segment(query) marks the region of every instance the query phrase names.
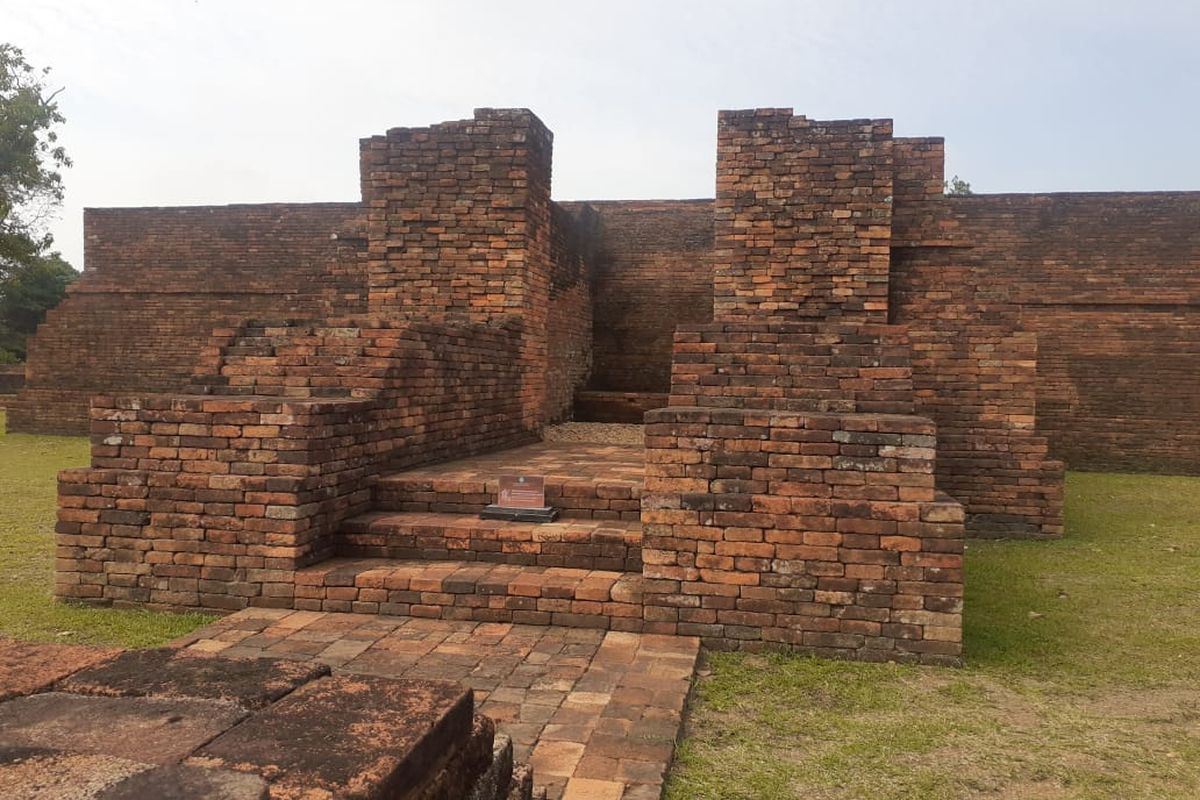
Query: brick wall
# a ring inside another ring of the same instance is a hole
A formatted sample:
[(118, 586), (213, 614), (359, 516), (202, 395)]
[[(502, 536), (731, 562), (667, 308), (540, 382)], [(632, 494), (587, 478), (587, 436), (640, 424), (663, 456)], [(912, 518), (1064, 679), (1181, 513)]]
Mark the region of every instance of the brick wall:
[(999, 326), (969, 325), (942, 330), (912, 330), (911, 335), (916, 411), (936, 421), (939, 433), (937, 469), (938, 486), (966, 506), (968, 531), (975, 535), (1055, 537), (1063, 533), (1063, 463), (1049, 457), (1047, 440), (1035, 430), (1037, 383), (1038, 343), (1036, 335)]
[(956, 199), (951, 202), (965, 229), (979, 244), (982, 260), (995, 266), (980, 281), (990, 289), (992, 303), (1007, 300), (1020, 304), (1022, 324), (1039, 335), (1039, 428), (1050, 437), (1053, 452), (1078, 468), (1200, 472), (1196, 446), (1200, 441), (1200, 266), (1200, 193), (1008, 195)]
[(793, 115), (791, 109), (756, 109), (745, 111), (723, 111), (719, 113), (715, 221), (714, 320), (787, 321), (844, 317), (852, 321), (886, 322), (893, 185), (891, 120), (816, 121)]
[(537, 429), (546, 418), (547, 320), (551, 279), (551, 208), (550, 195), (552, 134), (536, 116), (526, 109), (477, 109), (473, 118), (421, 128), (397, 128), (361, 141), (360, 158), (363, 203), (367, 210), (369, 309), (374, 316), (450, 322), (518, 323), (522, 332), (520, 392), (528, 429)]
[(100, 393), (170, 391), (183, 386), (211, 329), (250, 316), (291, 318), (364, 311), (363, 275), (354, 257), (353, 236), (361, 234), (361, 210), (357, 204), (307, 204), (176, 208), (90, 209), (85, 212), (86, 260), (84, 273), (30, 341), (28, 385), (9, 409), (8, 424), (10, 431), (86, 433), (88, 397)]
[(1200, 393), (1200, 234), (1200, 193), (1110, 193), (1106, 194), (990, 195), (950, 198), (947, 202), (958, 238), (955, 248), (907, 247), (893, 251), (893, 316), (913, 326), (945, 329), (980, 322), (1028, 330), (1038, 334), (1037, 428), (1050, 439), (1051, 452), (1074, 468), (1141, 470), (1194, 473), (1200, 468), (1195, 455), (1200, 429), (1194, 398)]
[(570, 207), (586, 205), (595, 210), (599, 221), (594, 248), (594, 362), (588, 388), (607, 391), (666, 393), (669, 387), (673, 334), (678, 325), (708, 322), (712, 317), (713, 200), (682, 200), (678, 201), (598, 201), (563, 204)]
[(913, 387), (908, 338), (902, 326), (793, 323), (714, 323), (699, 326), (683, 326), (676, 332), (670, 404), (677, 406), (737, 406), (745, 408), (827, 412), (913, 414)]
[(961, 506), (934, 491), (935, 427), (928, 419), (895, 415), (842, 415), (796, 412), (672, 407), (647, 413), (646, 485), (643, 500), (643, 595), (647, 631), (699, 635), (710, 647), (752, 649), (783, 647), (809, 653), (862, 659), (957, 663), (961, 653), (963, 527)]
[(556, 422), (572, 417), (575, 394), (588, 380), (593, 364), (593, 268), (598, 218), (592, 207), (584, 205), (568, 208), (556, 203), (552, 205), (551, 270), (547, 315), (546, 422)]
[[(293, 570), (330, 554), (327, 537), (343, 519), (370, 507), (373, 478), (383, 471), (528, 442), (520, 399), (512, 389), (519, 381), (520, 332), (496, 326), (453, 327), (404, 323), (360, 330), (348, 328), (250, 330), (250, 338), (261, 339), (268, 333), (280, 340), (279, 352), (257, 366), (294, 397), (182, 396), (96, 397), (92, 410), (92, 467), (60, 474), (56, 596), (105, 603), (141, 603), (159, 607), (232, 609), (252, 605), (291, 607), (294, 589)], [(318, 393), (348, 363), (359, 372), (356, 390), (371, 396), (351, 398), (303, 397), (300, 392)]]

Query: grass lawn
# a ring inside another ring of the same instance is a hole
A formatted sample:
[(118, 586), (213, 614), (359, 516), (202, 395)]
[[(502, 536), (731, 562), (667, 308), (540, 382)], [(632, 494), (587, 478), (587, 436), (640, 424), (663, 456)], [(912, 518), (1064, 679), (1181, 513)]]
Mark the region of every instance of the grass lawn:
[(668, 800), (804, 798), (808, 800), (831, 798), (990, 798), (1044, 800), (1075, 798), (1200, 798), (1200, 478), (1074, 473), (1068, 477), (1067, 537), (1058, 542), (969, 542), (967, 551), (965, 669), (946, 669), (828, 662), (788, 656), (712, 655), (698, 680), (684, 741), (668, 789)]
[(0, 409), (0, 635), (28, 639), (141, 647), (165, 643), (214, 618), (198, 614), (177, 615), (151, 612), (86, 607), (53, 602), (52, 597), (53, 571), (53, 533), (56, 499), (56, 474), (60, 469), (88, 464), (88, 439), (81, 437), (38, 436), (21, 434), (4, 434), (4, 413)]

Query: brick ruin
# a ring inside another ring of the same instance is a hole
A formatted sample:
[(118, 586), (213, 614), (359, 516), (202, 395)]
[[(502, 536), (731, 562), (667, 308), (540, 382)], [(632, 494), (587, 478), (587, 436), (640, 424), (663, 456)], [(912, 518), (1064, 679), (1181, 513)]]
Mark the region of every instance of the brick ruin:
[[(61, 474), (56, 596), (93, 602), (223, 610), (260, 606), (586, 626), (700, 636), (713, 648), (784, 647), (823, 655), (946, 663), (961, 657), (963, 535), (1061, 536), (1063, 460), (1075, 467), (1196, 472), (1200, 383), (1200, 193), (944, 196), (942, 139), (894, 137), (890, 120), (813, 121), (781, 108), (720, 113), (715, 200), (554, 203), (550, 195), (552, 134), (530, 111), (482, 109), (472, 118), (362, 140), (362, 203), (86, 211), (87, 271), (31, 342), (26, 386), (8, 412), (12, 430), (91, 432), (92, 466)], [(477, 511), (494, 498), (490, 469), (534, 469), (551, 458), (550, 497), (565, 519), (545, 526), (478, 521)], [(538, 445), (543, 426), (563, 419), (644, 420), (645, 449)]]

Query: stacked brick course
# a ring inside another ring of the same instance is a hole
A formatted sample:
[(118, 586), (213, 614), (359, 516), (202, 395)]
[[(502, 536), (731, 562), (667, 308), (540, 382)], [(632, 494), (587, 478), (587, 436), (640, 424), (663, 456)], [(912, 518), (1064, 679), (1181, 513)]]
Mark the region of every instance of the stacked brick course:
[(365, 309), (365, 274), (339, 234), (351, 236), (362, 227), (358, 203), (127, 209), (88, 209), (85, 213), (86, 269), (63, 303), (51, 311), (29, 346), (29, 381), (9, 410), (8, 424), (11, 431), (87, 433), (89, 399), (92, 395), (119, 392), (161, 392), (182, 389), (196, 364), (198, 348), (213, 328), (253, 316), (283, 319), (359, 313)]
[(544, 423), (548, 363), (547, 325), (551, 280), (551, 212), (550, 191), (552, 134), (538, 118), (526, 109), (477, 109), (473, 119), (414, 129), (399, 128), (361, 142), (362, 194), (367, 213), (369, 309), (374, 315), (445, 322), (516, 322), (521, 326), (522, 404), (530, 431)]
[(906, 330), (901, 326), (871, 325), (780, 323), (769, 324), (717, 323), (682, 327), (676, 333), (670, 404), (684, 406), (735, 406), (766, 409), (905, 414), (913, 413), (913, 389), (911, 361)]
[[(294, 569), (332, 555), (330, 536), (343, 520), (370, 508), (373, 478), (386, 470), (529, 441), (513, 386), (519, 385), (519, 338), (506, 328), (400, 325), (364, 331), (337, 328), (288, 339), (290, 350), (270, 363), (255, 365), (275, 383), (250, 396), (95, 398), (92, 411), (93, 456), (91, 469), (69, 470), (61, 474), (56, 595), (63, 597), (172, 607), (239, 608), (251, 605), (291, 607)], [(350, 364), (355, 366), (363, 398), (310, 398)], [(313, 356), (310, 368), (295, 350), (321, 351), (320, 342), (333, 342), (334, 357)], [(290, 360), (303, 384), (280, 377)], [(360, 341), (357, 357), (346, 356), (345, 341)]]
[(836, 415), (796, 412), (672, 407), (647, 414), (647, 480), (643, 503), (646, 630), (703, 636), (708, 645), (720, 648), (788, 647), (810, 653), (867, 659), (954, 663), (961, 653), (963, 509), (934, 491), (935, 427), (927, 419), (894, 415)]
[(886, 322), (892, 187), (892, 125), (890, 120), (814, 121), (793, 114), (791, 109), (759, 109), (723, 112), (719, 115), (714, 288), (714, 317), (719, 320), (772, 321), (842, 317), (852, 320)]

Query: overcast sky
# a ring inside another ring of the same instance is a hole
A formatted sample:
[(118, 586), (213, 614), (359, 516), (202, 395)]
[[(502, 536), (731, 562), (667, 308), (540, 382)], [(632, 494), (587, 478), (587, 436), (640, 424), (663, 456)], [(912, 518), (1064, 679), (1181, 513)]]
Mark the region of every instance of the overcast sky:
[(783, 105), (814, 118), (893, 117), (897, 134), (946, 136), (949, 171), (967, 178), (977, 192), (1084, 190), (1200, 189), (1200, 1), (1132, 2), (916, 2), (749, 2), (738, 0), (523, 2), (516, 0), (390, 2), (210, 0), (0, 0), (0, 40), (15, 43), (37, 66), (50, 66), (67, 121), (62, 138), (76, 164), (66, 175), (67, 200), (53, 232), (67, 260), (82, 266), (82, 207), (358, 199), (357, 139), (386, 129), (468, 117), (475, 106), (530, 107), (555, 133), (553, 194), (558, 200), (713, 196), (716, 110)]

